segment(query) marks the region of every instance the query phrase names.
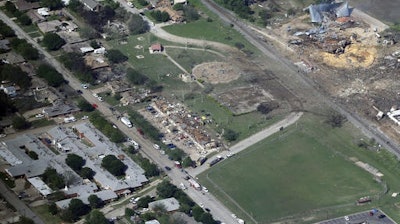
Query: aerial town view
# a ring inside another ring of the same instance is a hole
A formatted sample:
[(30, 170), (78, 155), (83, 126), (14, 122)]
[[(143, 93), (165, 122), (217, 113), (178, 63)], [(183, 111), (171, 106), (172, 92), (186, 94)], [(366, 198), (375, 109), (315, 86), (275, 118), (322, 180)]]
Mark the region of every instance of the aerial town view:
[(307, 223), (330, 224), (400, 224), (400, 1), (396, 0), (64, 0), (0, 0), (0, 224), (35, 224), (202, 224), (288, 224)]

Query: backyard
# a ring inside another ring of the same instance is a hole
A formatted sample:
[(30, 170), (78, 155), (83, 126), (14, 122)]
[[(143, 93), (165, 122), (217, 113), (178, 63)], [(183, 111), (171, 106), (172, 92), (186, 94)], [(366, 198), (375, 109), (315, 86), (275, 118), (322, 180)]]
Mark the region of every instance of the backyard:
[[(323, 122), (321, 117), (306, 115), (298, 123), (251, 147), (234, 157), (228, 159), (203, 173), (199, 176), (200, 182), (206, 186), (237, 215), (250, 223), (268, 223), (276, 221), (289, 221), (299, 223), (312, 223), (317, 221), (371, 208), (375, 206), (385, 206), (389, 215), (396, 210), (389, 193), (385, 192), (386, 184), (390, 186), (398, 186), (398, 180), (392, 176), (394, 169), (386, 177), (386, 172), (392, 161), (390, 154), (382, 152), (375, 152), (359, 148), (354, 142), (355, 135), (350, 133), (357, 133), (352, 126), (346, 125), (341, 128), (332, 128)], [(385, 175), (382, 183), (378, 183), (370, 173), (356, 166), (352, 160), (356, 159), (372, 165)], [(374, 202), (365, 206), (356, 206), (356, 201), (362, 196), (370, 196)], [(248, 217), (254, 217), (253, 221)], [(399, 172), (398, 167), (395, 172)]]

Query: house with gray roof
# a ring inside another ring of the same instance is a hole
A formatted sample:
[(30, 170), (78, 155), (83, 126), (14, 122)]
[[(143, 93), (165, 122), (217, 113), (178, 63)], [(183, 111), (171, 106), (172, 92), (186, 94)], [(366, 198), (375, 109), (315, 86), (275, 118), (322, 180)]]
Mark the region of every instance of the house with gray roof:
[(98, 11), (100, 7), (100, 4), (94, 0), (81, 0), (81, 3), (88, 9), (92, 11)]
[(73, 105), (67, 104), (65, 104), (61, 102), (62, 103), (57, 103), (53, 104), (53, 106), (45, 108), (42, 111), (45, 116), (49, 118), (58, 116), (63, 115), (71, 114), (77, 112), (81, 110), (77, 107)]
[[(105, 190), (101, 191), (89, 194), (82, 195), (78, 197), (76, 197), (76, 199), (80, 199), (83, 203), (89, 205), (89, 203), (88, 199), (90, 195), (95, 195), (99, 198), (104, 202), (106, 203), (110, 201), (114, 200), (118, 198), (117, 194), (111, 190)], [(61, 209), (65, 209), (68, 208), (69, 204), (72, 199), (73, 198), (71, 198), (63, 200), (59, 201), (58, 201), (55, 203), (57, 207)]]
[(171, 212), (176, 211), (180, 208), (180, 205), (176, 198), (170, 197), (172, 198), (168, 198), (151, 202), (148, 205), (148, 207), (152, 210), (160, 205), (164, 207), (167, 212)]

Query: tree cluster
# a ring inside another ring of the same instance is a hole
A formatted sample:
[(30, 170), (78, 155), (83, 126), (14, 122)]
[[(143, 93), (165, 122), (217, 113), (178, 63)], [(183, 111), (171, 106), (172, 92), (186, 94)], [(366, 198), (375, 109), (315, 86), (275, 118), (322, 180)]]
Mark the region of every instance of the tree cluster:
[(0, 80), (7, 80), (19, 86), (23, 89), (28, 89), (31, 85), (31, 80), (26, 72), (22, 71), (20, 67), (15, 65), (7, 64), (1, 64), (1, 61), (0, 64)]
[(125, 172), (127, 168), (127, 166), (121, 161), (113, 155), (108, 155), (103, 158), (101, 165), (104, 168), (109, 172), (115, 176), (121, 176), (125, 175)]
[(274, 102), (266, 102), (260, 103), (257, 107), (257, 111), (258, 111), (262, 114), (267, 114), (274, 110), (275, 109), (279, 107), (279, 104), (278, 103), (273, 101)]
[(65, 81), (62, 75), (56, 70), (51, 66), (47, 64), (42, 64), (38, 67), (37, 71), (37, 75), (42, 78), (46, 80), (49, 85), (53, 87), (58, 87), (62, 84), (66, 82)]
[(63, 177), (59, 174), (57, 172), (55, 169), (48, 167), (45, 171), (42, 176), (42, 179), (51, 189), (56, 190), (61, 189), (65, 186)]
[(109, 49), (105, 55), (110, 62), (114, 64), (115, 64), (127, 61), (128, 59), (128, 57), (124, 55), (121, 51), (114, 49)]
[(95, 79), (90, 68), (86, 65), (84, 60), (81, 54), (74, 52), (69, 52), (71, 53), (66, 53), (62, 55), (61, 54), (60, 60), (64, 65), (67, 68), (72, 71), (77, 78), (81, 81), (87, 83), (94, 83)]
[(327, 123), (332, 127), (334, 128), (339, 127), (341, 127), (346, 121), (347, 120), (345, 116), (336, 111), (332, 110), (330, 112), (329, 110), (327, 117), (325, 121)]
[(184, 13), (185, 20), (189, 22), (198, 20), (200, 17), (199, 13), (197, 11), (193, 6), (189, 5), (184, 5), (182, 11), (183, 9), (183, 15)]
[(119, 129), (113, 128), (112, 124), (110, 123), (103, 117), (98, 113), (95, 113), (90, 116), (90, 120), (94, 126), (98, 129), (112, 141), (112, 142), (117, 143), (123, 142), (125, 140), (125, 136)]
[(164, 180), (164, 181), (160, 183), (157, 187), (157, 194), (162, 198), (167, 198), (172, 197), (176, 198), (179, 202), (181, 207), (180, 210), (185, 213), (188, 214), (192, 214), (196, 221), (201, 222), (205, 224), (215, 224), (217, 223), (210, 214), (205, 212), (202, 208), (197, 205), (187, 196), (185, 192), (178, 188), (174, 185), (169, 182)]
[(129, 114), (130, 117), (133, 123), (142, 130), (145, 135), (149, 137), (153, 140), (155, 141), (159, 141), (160, 133), (157, 128), (156, 128), (139, 113), (135, 111), (131, 111)]
[(170, 18), (169, 14), (168, 13), (164, 11), (165, 12), (162, 12), (158, 10), (154, 10), (150, 12), (150, 15), (158, 22), (167, 22)]
[(16, 17), (18, 22), (22, 25), (23, 25), (27, 26), (32, 24), (32, 20), (23, 12), (19, 11), (11, 1), (7, 1), (4, 6), (6, 11), (7, 11), (15, 17)]
[(51, 10), (56, 10), (61, 9), (64, 5), (62, 0), (40, 0), (40, 4), (42, 7), (46, 7), (50, 9)]
[(141, 168), (142, 168), (146, 171), (145, 172), (146, 177), (151, 177), (160, 175), (159, 174), (159, 170), (155, 164), (151, 163), (149, 159), (145, 158), (139, 154), (135, 155), (135, 162), (137, 162)]
[(12, 48), (18, 53), (26, 59), (29, 60), (35, 60), (39, 59), (39, 54), (38, 50), (31, 45), (25, 40), (23, 39), (13, 38), (10, 43)]
[(24, 117), (18, 116), (17, 116), (12, 119), (12, 124), (14, 128), (18, 130), (22, 130), (27, 129), (31, 127), (31, 123), (27, 121)]
[(109, 224), (110, 222), (108, 220), (101, 211), (97, 210), (92, 210), (86, 217), (86, 224)]
[(129, 19), (127, 23), (128, 28), (131, 34), (134, 35), (146, 33), (149, 29), (149, 25), (141, 16), (136, 14), (132, 14)]
[(91, 104), (84, 99), (82, 99), (78, 101), (77, 105), (79, 108), (80, 109), (85, 112), (91, 112), (95, 110), (95, 109), (92, 104)]
[(147, 76), (144, 75), (138, 71), (135, 70), (131, 68), (128, 68), (127, 71), (127, 79), (132, 83), (135, 85), (144, 85), (149, 80)]
[(87, 167), (82, 167), (84, 166), (86, 161), (81, 157), (79, 155), (73, 154), (68, 154), (66, 160), (65, 159), (66, 164), (83, 178), (88, 179), (92, 179), (94, 175), (94, 171), (91, 168)]
[(90, 212), (90, 208), (89, 206), (85, 204), (79, 199), (74, 198), (74, 199), (71, 200), (67, 209), (62, 210), (60, 213), (60, 218), (65, 221), (69, 222), (73, 222), (77, 221), (80, 217), (89, 213)]
[(251, 1), (249, 0), (219, 0), (219, 4), (220, 2), (222, 5), (236, 13), (239, 17), (247, 19), (248, 18), (254, 13), (251, 9), (250, 7)]
[(68, 7), (73, 11), (79, 14), (85, 21), (88, 24), (95, 29), (98, 33), (103, 33), (103, 27), (109, 22), (107, 21), (112, 21), (114, 20), (116, 15), (115, 11), (111, 5), (106, 5), (100, 8), (101, 9), (97, 12), (92, 11), (84, 9), (84, 7), (82, 3), (81, 3), (77, 0), (72, 0), (69, 5)]
[(0, 19), (0, 34), (4, 37), (14, 37), (15, 35), (15, 33), (13, 29), (12, 29), (2, 21)]
[(239, 138), (239, 133), (231, 129), (226, 129), (223, 135), (223, 136), (227, 141), (232, 142), (236, 140), (237, 140), (238, 136)]
[(16, 109), (12, 102), (3, 91), (0, 91), (0, 117), (1, 117), (14, 112), (16, 111)]
[(53, 51), (59, 50), (62, 46), (66, 44), (66, 41), (57, 34), (55, 33), (45, 33), (43, 38), (42, 41), (43, 44), (48, 50)]

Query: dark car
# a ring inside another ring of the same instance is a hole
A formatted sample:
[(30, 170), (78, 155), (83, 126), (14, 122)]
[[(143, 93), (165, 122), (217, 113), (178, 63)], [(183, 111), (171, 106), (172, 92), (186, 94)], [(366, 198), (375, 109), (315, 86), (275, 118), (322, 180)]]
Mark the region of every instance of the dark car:
[(205, 211), (210, 212), (210, 209), (209, 208), (205, 208)]
[(377, 217), (380, 219), (385, 218), (387, 216), (383, 214), (381, 214)]
[(78, 95), (79, 94), (83, 94), (84, 93), (80, 90), (77, 90)]
[(170, 167), (166, 166), (165, 165), (165, 169), (168, 171), (172, 170), (171, 169)]
[(166, 145), (168, 146), (167, 147), (171, 149), (175, 149), (176, 147), (177, 146), (171, 143)]

